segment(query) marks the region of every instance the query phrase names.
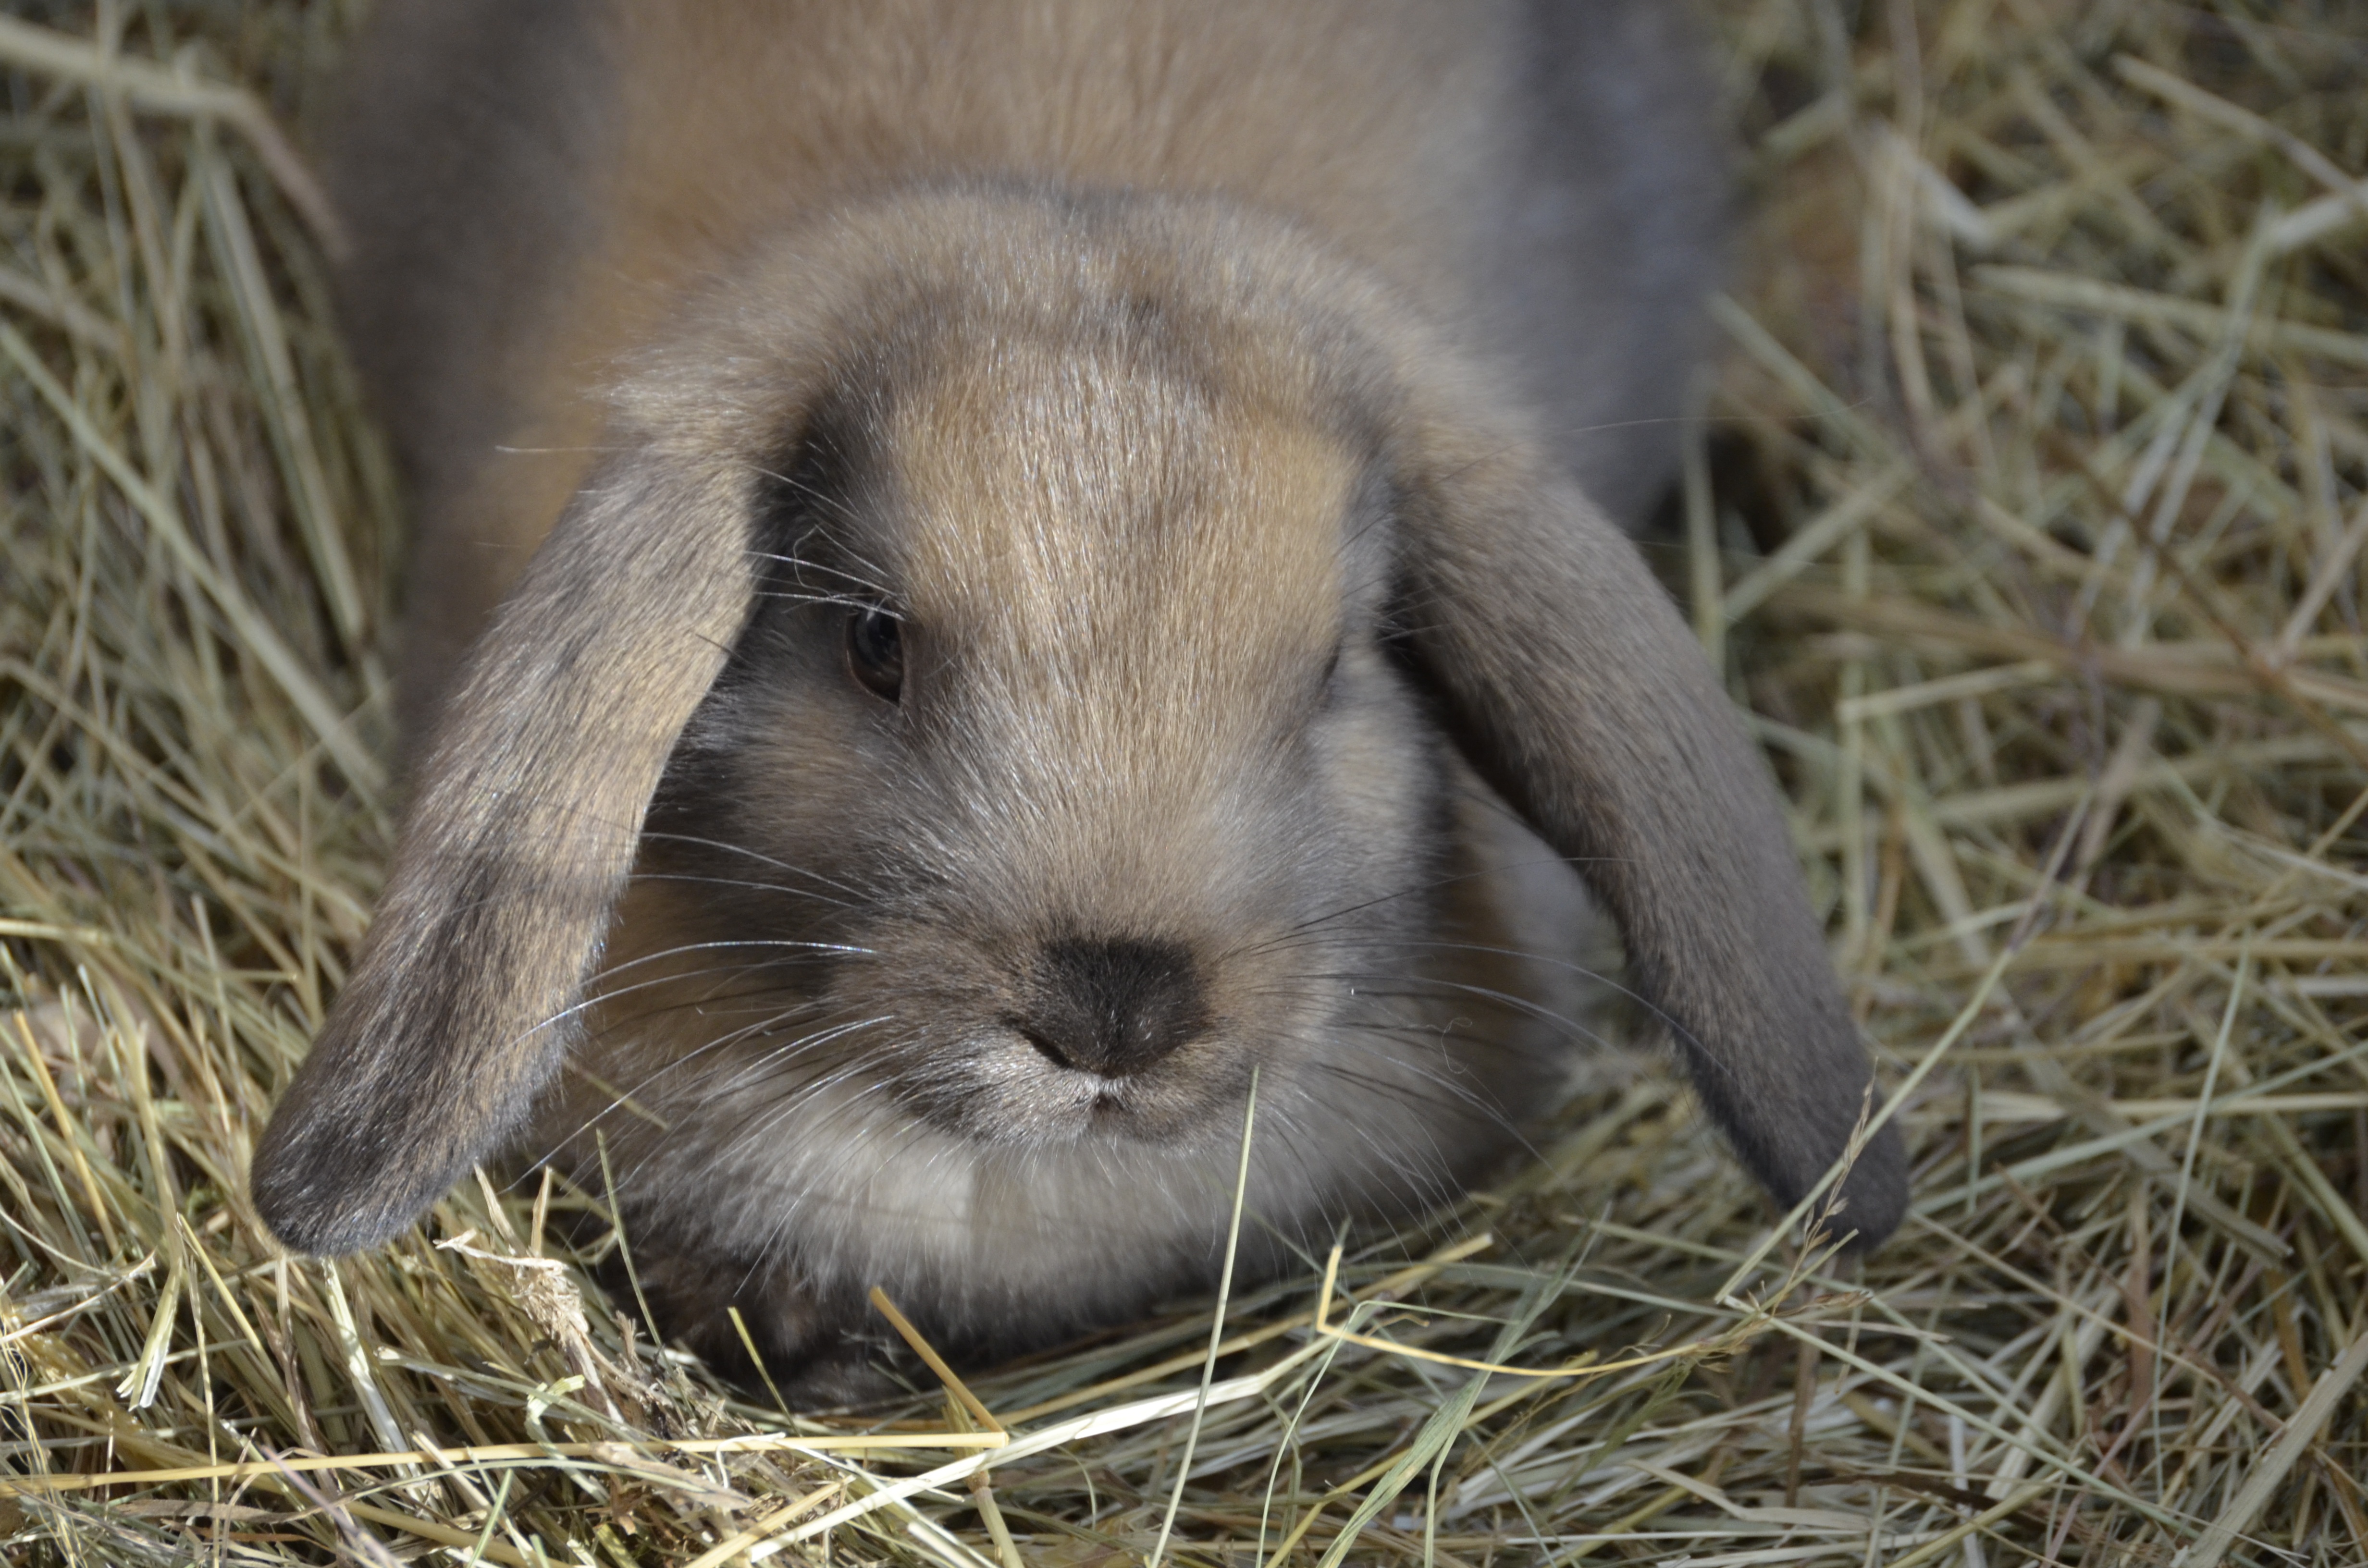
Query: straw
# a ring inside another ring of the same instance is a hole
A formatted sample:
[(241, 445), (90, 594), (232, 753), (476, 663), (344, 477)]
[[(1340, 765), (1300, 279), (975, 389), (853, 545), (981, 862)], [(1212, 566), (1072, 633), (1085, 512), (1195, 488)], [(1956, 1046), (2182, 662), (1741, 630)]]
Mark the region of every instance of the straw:
[(0, 1557), (29, 1563), (292, 1562), (1125, 1564), (1630, 1562), (2356, 1568), (2368, 1546), (2368, 29), (2339, 8), (1982, 0), (1708, 0), (1703, 30), (1737, 135), (1746, 213), (1668, 529), (1644, 543), (1772, 760), (1820, 911), (1917, 1176), (1909, 1221), (1866, 1260), (1834, 1254), (1849, 1213), (1780, 1215), (1719, 1146), (1647, 1033), (1574, 1050), (1572, 1098), (1485, 1193), (1387, 1233), (1006, 1368), (897, 1354), (920, 1394), (860, 1412), (794, 1415), (662, 1345), (593, 1278), (615, 1244), (596, 1195), (489, 1176), (454, 1190), (412, 1236), (334, 1267), (281, 1256), (244, 1193), (253, 1140), (349, 967), (389, 851), (387, 608), (395, 500), (323, 303), (333, 226), (284, 125), (344, 28), (344, 9), (256, 0), (243, 7), (101, 7), (95, 21), (0, 19)]

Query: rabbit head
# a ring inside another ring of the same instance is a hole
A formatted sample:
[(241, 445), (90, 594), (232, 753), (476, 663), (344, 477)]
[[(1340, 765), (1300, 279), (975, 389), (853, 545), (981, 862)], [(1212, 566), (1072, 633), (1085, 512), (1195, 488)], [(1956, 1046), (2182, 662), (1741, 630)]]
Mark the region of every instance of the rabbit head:
[[(472, 654), (419, 778), (388, 890), (355, 973), (261, 1144), (253, 1189), (272, 1228), (306, 1251), (353, 1251), (404, 1228), (473, 1163), (518, 1140), (590, 1165), (607, 1140), (626, 1197), (689, 1256), (792, 1259), (805, 1280), (901, 1286), (958, 1331), (1022, 1312), (1041, 1329), (1091, 1320), (1201, 1271), (1221, 1243), (1245, 1101), (1258, 1085), (1249, 1202), (1282, 1235), (1435, 1199), (1485, 1164), (1555, 1074), (1522, 949), (1568, 950), (1475, 890), (1468, 783), (1474, 774), (1581, 874), (1621, 932), (1629, 988), (1667, 1024), (1713, 1119), (1779, 1199), (1797, 1199), (1845, 1152), (1870, 1082), (1761, 765), (1660, 587), (1470, 363), (1418, 328), (1383, 286), (1288, 224), (1195, 199), (957, 185), (850, 205), (770, 241), (623, 374), (603, 460)], [(1859, 1152), (1843, 1224), (1879, 1237), (1899, 1216), (1900, 1152), (1887, 1135)]]

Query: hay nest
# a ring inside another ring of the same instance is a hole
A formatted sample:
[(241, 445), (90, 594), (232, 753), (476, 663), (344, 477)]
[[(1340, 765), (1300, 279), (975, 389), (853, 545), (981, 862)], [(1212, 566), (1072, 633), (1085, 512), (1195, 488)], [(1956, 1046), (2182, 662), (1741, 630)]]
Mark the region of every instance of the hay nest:
[(386, 848), (381, 631), (391, 493), (324, 322), (318, 199), (277, 131), (341, 28), (329, 13), (257, 0), (243, 11), (161, 2), (44, 28), (0, 18), (0, 1550), (22, 1562), (1479, 1562), (2359, 1564), (2368, 1557), (2368, 659), (2361, 627), (2368, 484), (2368, 28), (2285, 8), (2026, 0), (1720, 0), (1714, 29), (1759, 212), (1746, 275), (1716, 309), (1728, 348), (1660, 557), (1789, 784), (1800, 848), (1918, 1156), (1918, 1204), (1900, 1237), (1856, 1274), (1772, 1218), (1650, 1058), (1606, 1057), (1526, 1171), (1428, 1225), (1074, 1349), (853, 1420), (791, 1419), (634, 1334), (548, 1222), (598, 1195), (465, 1187), (396, 1246), (332, 1267), (279, 1255), (241, 1192), (249, 1146), (352, 952)]

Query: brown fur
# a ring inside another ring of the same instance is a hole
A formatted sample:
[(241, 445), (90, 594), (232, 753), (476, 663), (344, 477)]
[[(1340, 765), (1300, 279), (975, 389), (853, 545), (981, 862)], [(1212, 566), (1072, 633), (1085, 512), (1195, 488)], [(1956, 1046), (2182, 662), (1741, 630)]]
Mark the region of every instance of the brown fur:
[[(405, 677), (414, 718), (438, 713), (386, 897), (356, 973), (257, 1153), (256, 1199), (292, 1245), (341, 1252), (383, 1240), (506, 1140), (594, 1172), (605, 1141), (656, 1298), (709, 1348), (735, 1301), (811, 1394), (842, 1391), (864, 1288), (882, 1283), (939, 1338), (983, 1356), (1041, 1343), (1207, 1280), (1221, 1244), (1241, 1101), (1258, 1071), (1253, 1268), (1343, 1219), (1418, 1209), (1484, 1170), (1556, 1082), (1588, 915), (1571, 878), (1520, 860), (1571, 856), (1622, 931), (1631, 987), (1668, 1020), (1707, 1104), (1756, 1175), (1791, 1199), (1842, 1152), (1868, 1078), (1759, 762), (1661, 592), (1589, 494), (1634, 511), (1667, 465), (1665, 430), (1600, 423), (1670, 412), (1715, 224), (1716, 177), (1664, 12), (1648, 5), (892, 3), (552, 9), (531, 26), (448, 3), (388, 4), (365, 61), (339, 186), (361, 244), (349, 309), (423, 508)], [(1872, 1238), (1896, 1222), (1902, 1162), (1888, 1136), (1861, 1155), (1848, 1218)], [(897, 623), (903, 686), (867, 690), (848, 647), (869, 606)], [(430, 133), (457, 121), (485, 141), (474, 163)], [(1472, 768), (1553, 847), (1502, 819)]]

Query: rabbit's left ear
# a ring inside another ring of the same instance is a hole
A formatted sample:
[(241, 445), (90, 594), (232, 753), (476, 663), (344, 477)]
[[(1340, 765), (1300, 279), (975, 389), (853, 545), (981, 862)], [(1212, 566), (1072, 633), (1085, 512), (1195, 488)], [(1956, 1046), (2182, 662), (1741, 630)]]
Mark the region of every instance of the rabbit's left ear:
[[(1746, 1165), (1789, 1207), (1843, 1153), (1864, 1105), (1871, 1072), (1804, 892), (1772, 780), (1682, 620), (1632, 545), (1566, 479), (1547, 472), (1521, 442), (1494, 443), (1475, 433), (1436, 439), (1398, 483), (1405, 501), (1402, 618), (1413, 659), (1440, 690), (1459, 742), (1480, 772), (1589, 881), (1622, 931), (1629, 988), (1668, 1024), (1701, 1098)], [(1896, 1226), (1906, 1204), (1905, 1155), (1888, 1126), (1861, 1152), (1842, 1190), (1849, 1202), (1836, 1227), (1868, 1246)]]

